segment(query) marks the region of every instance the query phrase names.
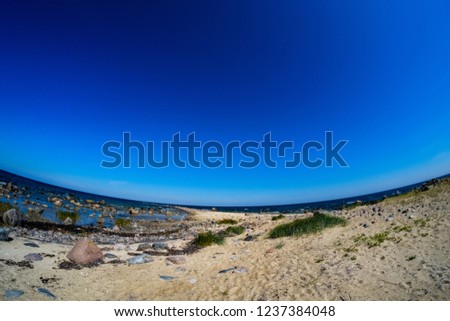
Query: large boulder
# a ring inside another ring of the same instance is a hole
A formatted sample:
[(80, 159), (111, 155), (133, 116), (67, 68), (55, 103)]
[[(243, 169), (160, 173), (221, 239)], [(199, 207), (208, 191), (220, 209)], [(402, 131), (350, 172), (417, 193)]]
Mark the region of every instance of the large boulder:
[(75, 263), (82, 265), (87, 265), (103, 258), (103, 252), (95, 243), (90, 240), (85, 238), (78, 240), (67, 256), (69, 260)]
[(10, 209), (3, 213), (3, 222), (8, 226), (17, 226), (20, 222), (20, 216), (18, 212), (14, 209)]

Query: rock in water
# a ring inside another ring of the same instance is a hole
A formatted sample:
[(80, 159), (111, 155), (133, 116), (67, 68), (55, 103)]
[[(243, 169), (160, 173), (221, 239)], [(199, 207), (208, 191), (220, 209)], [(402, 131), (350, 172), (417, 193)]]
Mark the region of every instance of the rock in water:
[(43, 258), (40, 254), (36, 253), (31, 253), (24, 256), (24, 258), (25, 260), (34, 262), (35, 261), (39, 261), (43, 260)]
[(82, 265), (87, 265), (98, 260), (102, 259), (103, 255), (102, 251), (95, 243), (90, 240), (85, 238), (77, 241), (74, 246), (71, 250), (67, 255), (68, 259), (75, 263)]
[(173, 264), (180, 265), (188, 263), (186, 257), (182, 256), (169, 256), (171, 257), (167, 257), (166, 260), (167, 261)]
[(9, 241), (9, 234), (10, 230), (6, 228), (0, 228), (0, 241)]
[(48, 290), (44, 288), (37, 288), (37, 291), (42, 294), (53, 299), (56, 299), (56, 296)]
[(17, 226), (20, 222), (20, 217), (16, 210), (14, 209), (9, 209), (9, 210), (3, 213), (3, 221), (6, 225), (11, 226)]
[(153, 259), (147, 254), (143, 254), (134, 257), (127, 260), (128, 264), (133, 265), (137, 264), (141, 264), (153, 262)]
[(20, 290), (14, 289), (10, 289), (12, 290), (6, 290), (4, 294), (5, 298), (12, 299), (18, 298), (19, 297), (24, 294), (24, 292)]

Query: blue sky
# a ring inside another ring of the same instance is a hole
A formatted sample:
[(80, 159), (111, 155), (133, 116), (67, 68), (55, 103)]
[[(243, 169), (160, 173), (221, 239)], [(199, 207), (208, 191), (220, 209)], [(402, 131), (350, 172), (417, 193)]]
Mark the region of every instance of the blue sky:
[[(2, 118), (0, 134), (0, 168), (24, 176), (63, 186), (105, 195), (160, 202), (205, 205), (245, 205), (282, 204), (331, 199), (380, 191), (450, 173), (450, 19), (450, 4), (446, 1), (344, 1), (131, 1), (41, 1), (37, 2), (5, 1), (0, 12), (0, 107)], [(291, 140), (298, 146), (309, 140), (323, 141), (324, 131), (333, 131), (335, 138), (349, 141), (341, 153), (350, 167), (293, 168), (205, 168), (127, 168), (105, 169), (100, 167), (103, 143), (109, 140), (120, 140), (124, 131), (131, 132), (133, 138), (142, 142), (168, 140), (179, 131), (184, 138), (193, 131), (201, 141), (261, 140), (268, 131), (276, 141)]]

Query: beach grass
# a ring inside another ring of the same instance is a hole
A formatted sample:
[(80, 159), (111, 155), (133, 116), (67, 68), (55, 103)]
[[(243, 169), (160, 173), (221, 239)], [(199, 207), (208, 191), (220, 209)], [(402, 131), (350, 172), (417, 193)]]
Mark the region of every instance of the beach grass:
[(74, 224), (77, 220), (78, 220), (80, 216), (78, 213), (66, 211), (58, 211), (56, 214), (57, 218), (62, 222), (63, 222), (68, 218), (70, 218)]
[(225, 234), (229, 236), (234, 235), (239, 235), (243, 233), (244, 233), (245, 229), (243, 226), (230, 226), (225, 230)]
[(8, 210), (13, 208), (13, 206), (6, 202), (0, 202), (0, 214), (2, 214)]
[(272, 217), (272, 221), (276, 221), (284, 218), (286, 217), (282, 214)]
[(206, 247), (215, 244), (221, 245), (225, 243), (225, 239), (224, 235), (218, 233), (214, 233), (210, 231), (207, 232), (201, 233), (194, 239), (193, 244), (200, 247)]
[(118, 218), (117, 220), (116, 218), (115, 225), (120, 228), (121, 228), (129, 226), (131, 224), (131, 220), (129, 218), (123, 219), (125, 218)]
[(319, 213), (315, 213), (314, 216), (306, 218), (298, 219), (294, 221), (289, 223), (283, 224), (277, 226), (269, 232), (269, 238), (275, 238), (291, 236), (300, 236), (306, 234), (316, 233), (324, 229), (339, 225), (345, 225), (347, 222), (347, 220), (342, 218), (325, 214)]
[(235, 220), (233, 219), (222, 219), (217, 222), (217, 224), (222, 225), (233, 225), (239, 223)]

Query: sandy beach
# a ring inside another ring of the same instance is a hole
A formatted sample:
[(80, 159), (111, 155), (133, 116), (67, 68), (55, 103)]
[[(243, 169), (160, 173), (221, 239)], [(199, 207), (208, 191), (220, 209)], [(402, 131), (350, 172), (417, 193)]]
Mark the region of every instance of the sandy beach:
[[(187, 261), (179, 265), (168, 262), (164, 254), (152, 256), (153, 262), (131, 265), (122, 262), (138, 254), (139, 243), (112, 245), (97, 244), (103, 252), (117, 256), (116, 263), (108, 263), (80, 269), (60, 269), (59, 264), (67, 259), (67, 254), (74, 245), (43, 242), (11, 233), (12, 242), (0, 242), (0, 300), (6, 300), (5, 291), (15, 289), (24, 292), (17, 300), (51, 300), (55, 299), (38, 292), (37, 288), (44, 288), (54, 294), (57, 300), (450, 300), (450, 184), (447, 180), (423, 192), (410, 193), (387, 199), (377, 204), (357, 206), (327, 213), (348, 219), (348, 225), (326, 229), (318, 233), (298, 237), (268, 238), (268, 233), (273, 227), (312, 214), (298, 215), (288, 215), (277, 221), (271, 220), (275, 215), (261, 214), (228, 213), (190, 209), (186, 224), (195, 224), (199, 232), (204, 225), (206, 230), (221, 230), (227, 226), (203, 223), (229, 218), (237, 220), (238, 224), (246, 228), (243, 234), (227, 238), (225, 244), (206, 247), (194, 253), (183, 255)], [(42, 259), (19, 267), (18, 262), (24, 262), (24, 256), (31, 253), (41, 254)], [(188, 239), (166, 241), (171, 249), (181, 249), (188, 243)], [(35, 243), (38, 247), (25, 246), (27, 242)]]

